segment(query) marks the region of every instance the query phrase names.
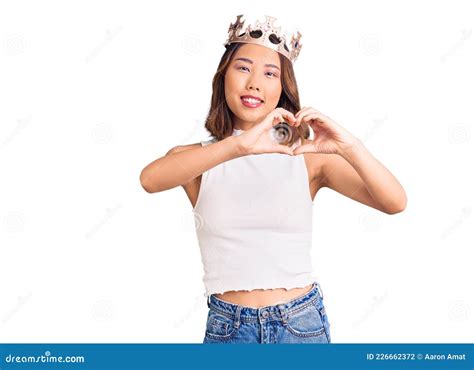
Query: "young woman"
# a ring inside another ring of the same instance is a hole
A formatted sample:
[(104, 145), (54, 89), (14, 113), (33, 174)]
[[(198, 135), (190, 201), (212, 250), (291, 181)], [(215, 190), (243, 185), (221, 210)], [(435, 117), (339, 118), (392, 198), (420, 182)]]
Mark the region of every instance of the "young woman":
[[(226, 48), (214, 77), (211, 105), (205, 127), (214, 136), (211, 140), (172, 148), (167, 154), (146, 166), (141, 173), (141, 183), (146, 192), (153, 193), (181, 186), (185, 189), (196, 217), (196, 228), (204, 269), (204, 281), (209, 308), (204, 343), (327, 343), (331, 341), (328, 319), (320, 286), (313, 277), (310, 252), (312, 243), (312, 205), (319, 188), (328, 187), (354, 200), (389, 214), (398, 213), (406, 207), (406, 196), (402, 187), (393, 175), (373, 157), (360, 141), (332, 119), (311, 107), (300, 107), (298, 90), (292, 65), (302, 48), (298, 37), (287, 43), (273, 26), (274, 17), (266, 17), (266, 21), (244, 30), (240, 15), (237, 20), (230, 28)], [(293, 134), (286, 145), (279, 144), (271, 135), (273, 127), (282, 121), (289, 123)], [(315, 136), (310, 140), (310, 126)]]

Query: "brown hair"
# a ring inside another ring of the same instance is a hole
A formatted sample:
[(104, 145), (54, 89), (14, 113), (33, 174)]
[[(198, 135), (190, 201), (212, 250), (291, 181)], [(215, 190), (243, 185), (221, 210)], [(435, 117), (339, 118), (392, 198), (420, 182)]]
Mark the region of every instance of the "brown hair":
[[(241, 43), (233, 43), (226, 46), (226, 50), (222, 56), (212, 82), (212, 95), (210, 108), (205, 123), (205, 127), (218, 141), (232, 135), (233, 129), (232, 116), (232, 112), (228, 106), (225, 97), (224, 81), (226, 72), (231, 61), (234, 55), (243, 44)], [(300, 105), (298, 89), (292, 64), (286, 57), (278, 53), (281, 65), (281, 76), (282, 92), (277, 107), (281, 107), (295, 114), (301, 109)], [(310, 131), (307, 123), (302, 123), (296, 130), (297, 136), (292, 138), (290, 145), (297, 141), (298, 138), (309, 138)]]

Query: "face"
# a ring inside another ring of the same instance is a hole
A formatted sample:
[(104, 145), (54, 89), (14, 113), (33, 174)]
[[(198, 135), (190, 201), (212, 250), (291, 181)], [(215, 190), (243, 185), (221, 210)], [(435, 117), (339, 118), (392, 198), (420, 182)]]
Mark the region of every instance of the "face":
[[(252, 44), (243, 44), (234, 55), (232, 60), (229, 65), (225, 75), (225, 96), (227, 104), (232, 112), (234, 121), (234, 127), (245, 130), (260, 122), (269, 113), (276, 108), (282, 91), (281, 80), (281, 70), (280, 59), (278, 53), (264, 46)], [(253, 100), (248, 100), (243, 96), (252, 96), (258, 99), (258, 103)]]

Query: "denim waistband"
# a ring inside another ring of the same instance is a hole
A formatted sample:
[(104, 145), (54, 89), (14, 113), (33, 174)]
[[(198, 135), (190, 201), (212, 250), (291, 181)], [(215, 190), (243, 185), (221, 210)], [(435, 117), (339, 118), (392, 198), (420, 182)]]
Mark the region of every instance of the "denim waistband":
[(209, 308), (237, 321), (249, 322), (254, 321), (265, 321), (277, 319), (285, 321), (290, 313), (301, 310), (314, 302), (317, 298), (323, 298), (321, 287), (317, 282), (314, 282), (310, 291), (301, 296), (287, 302), (258, 308), (254, 308), (240, 305), (224, 301), (214, 296), (213, 294), (208, 297), (207, 303)]

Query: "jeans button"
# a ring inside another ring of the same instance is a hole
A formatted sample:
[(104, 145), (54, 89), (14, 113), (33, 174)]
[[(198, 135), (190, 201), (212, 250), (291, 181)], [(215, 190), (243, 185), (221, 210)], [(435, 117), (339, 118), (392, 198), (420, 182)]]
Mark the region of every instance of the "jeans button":
[(267, 318), (269, 315), (268, 311), (263, 311), (262, 316), (265, 318)]

